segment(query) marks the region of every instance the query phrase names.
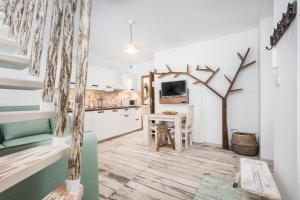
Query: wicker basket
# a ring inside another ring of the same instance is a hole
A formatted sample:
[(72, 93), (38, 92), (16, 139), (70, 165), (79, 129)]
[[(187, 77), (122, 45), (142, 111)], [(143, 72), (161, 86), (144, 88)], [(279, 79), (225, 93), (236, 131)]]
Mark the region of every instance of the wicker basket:
[(234, 132), (232, 135), (231, 141), (232, 149), (235, 153), (242, 155), (249, 156), (256, 156), (258, 153), (258, 148), (259, 146), (256, 137), (257, 136), (253, 133)]

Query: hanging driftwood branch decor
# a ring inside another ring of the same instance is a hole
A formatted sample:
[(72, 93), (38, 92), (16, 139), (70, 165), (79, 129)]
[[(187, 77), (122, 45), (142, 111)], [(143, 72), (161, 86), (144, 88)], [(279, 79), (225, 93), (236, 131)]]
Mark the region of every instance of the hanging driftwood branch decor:
[(245, 62), (250, 51), (250, 48), (248, 48), (246, 53), (243, 57), (238, 51), (237, 55), (241, 62), (235, 74), (233, 79), (230, 79), (228, 76), (224, 75), (224, 76), (229, 83), (229, 86), (224, 96), (216, 90), (209, 85), (210, 82), (220, 70), (220, 67), (215, 70), (208, 66), (202, 67), (202, 68), (198, 65), (197, 64), (196, 71), (201, 71), (211, 73), (207, 80), (202, 80), (194, 76), (190, 73), (189, 67), (187, 64), (187, 68), (186, 72), (176, 72), (171, 69), (170, 66), (166, 65), (168, 70), (168, 72), (164, 72), (160, 73), (155, 70), (154, 73), (160, 76), (157, 78), (162, 78), (167, 76), (174, 75), (177, 77), (180, 75), (185, 75), (189, 77), (194, 80), (193, 84), (201, 84), (205, 86), (211, 91), (219, 97), (221, 98), (222, 102), (222, 148), (225, 149), (229, 149), (228, 133), (227, 118), (227, 101), (229, 94), (236, 92), (242, 91), (243, 89), (241, 88), (233, 89), (233, 87), (240, 72), (250, 66), (256, 63), (256, 61), (253, 61), (247, 64), (245, 64)]
[(4, 1), (2, 6), (4, 7), (1, 8), (1, 12), (5, 13), (4, 14), (4, 19), (2, 23), (3, 25), (5, 20), (5, 19), (8, 14), (8, 9), (10, 4), (11, 3), (7, 0), (5, 1)]
[(5, 8), (7, 8), (5, 12), (5, 17), (3, 23), (3, 24), (9, 26), (7, 27), (11, 27), (13, 18), (13, 13), (14, 15), (16, 5), (18, 1), (19, 0), (8, 0), (8, 2), (9, 2), (7, 7)]
[(73, 134), (68, 167), (68, 180), (75, 180), (80, 178), (80, 166), (82, 154), (83, 133), (84, 129), (85, 99), (85, 94), (87, 74), (88, 64), (89, 43), (90, 35), (90, 28), (91, 12), (92, 0), (80, 0), (80, 19), (79, 36), (77, 56), (77, 67), (75, 97), (75, 102), (73, 117)]
[(25, 0), (19, 0), (17, 3), (15, 12), (13, 13), (12, 24), (9, 31), (9, 37), (15, 39), (17, 39), (19, 33), (21, 21), (22, 21), (23, 14), (25, 5)]
[(40, 70), (40, 65), (41, 55), (43, 47), (43, 38), (45, 25), (47, 13), (47, 10), (48, 0), (38, 0), (38, 5), (37, 9), (36, 22), (37, 24), (34, 31), (32, 50), (32, 51), (30, 59), (29, 74), (33, 76), (39, 76)]
[(56, 76), (57, 63), (57, 59), (58, 55), (60, 38), (62, 25), (63, 11), (64, 5), (64, 1), (58, 0), (54, 0), (53, 3), (53, 10), (51, 22), (50, 38), (49, 43), (47, 55), (46, 70), (46, 72), (44, 82), (42, 100), (45, 102), (53, 102), (54, 93)]
[(64, 12), (64, 19), (63, 36), (63, 40), (61, 58), (61, 65), (59, 81), (58, 92), (58, 114), (57, 125), (55, 129), (54, 135), (57, 137), (63, 137), (65, 129), (67, 125), (67, 118), (68, 98), (70, 83), (72, 67), (73, 50), (74, 38), (74, 21), (77, 4), (77, 0), (67, 0)]
[(30, 39), (30, 36), (32, 24), (34, 10), (35, 0), (28, 0), (25, 5), (24, 12), (22, 20), (20, 27), (20, 35), (19, 40), (18, 53), (22, 55), (27, 55), (29, 39)]
[(286, 13), (283, 13), (283, 15), (279, 23), (277, 23), (277, 27), (274, 31), (272, 36), (270, 36), (270, 43), (271, 47), (266, 47), (267, 50), (271, 50), (274, 46), (276, 46), (279, 41), (283, 36), (284, 34), (291, 24), (296, 17), (297, 13), (297, 1), (292, 2), (294, 3), (290, 3), (288, 4)]

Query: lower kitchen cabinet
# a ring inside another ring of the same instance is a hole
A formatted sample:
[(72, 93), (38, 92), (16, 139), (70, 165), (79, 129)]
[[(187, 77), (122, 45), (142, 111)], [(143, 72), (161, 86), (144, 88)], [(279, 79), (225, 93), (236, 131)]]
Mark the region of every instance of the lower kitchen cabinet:
[(141, 129), (141, 112), (139, 108), (127, 108), (125, 109), (104, 110), (96, 111), (86, 112), (85, 116), (85, 131), (94, 131), (97, 135), (97, 140), (99, 141), (120, 135), (140, 129)]
[(102, 110), (98, 111), (92, 111), (91, 118), (91, 123), (92, 131), (96, 133), (97, 135), (97, 141), (105, 139), (108, 135), (109, 137), (109, 128), (107, 124), (108, 120), (107, 115), (108, 117), (107, 112), (103, 111), (105, 110)]

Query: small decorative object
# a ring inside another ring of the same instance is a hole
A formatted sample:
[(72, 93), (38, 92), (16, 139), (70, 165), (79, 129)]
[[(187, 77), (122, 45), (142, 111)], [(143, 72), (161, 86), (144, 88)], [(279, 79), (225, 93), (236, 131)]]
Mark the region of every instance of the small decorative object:
[(166, 110), (162, 112), (163, 114), (168, 115), (175, 115), (178, 113), (176, 111), (172, 110)]
[(259, 147), (256, 137), (257, 136), (253, 133), (234, 132), (232, 135), (231, 141), (232, 149), (235, 153), (246, 156), (256, 156), (258, 152), (258, 145)]
[(270, 36), (270, 43), (271, 47), (266, 47), (267, 50), (271, 50), (277, 44), (291, 24), (295, 18), (297, 14), (297, 1), (292, 2), (294, 3), (290, 3), (288, 4), (286, 13), (283, 13), (283, 15), (280, 21), (277, 24), (276, 30), (275, 28), (272, 36)]

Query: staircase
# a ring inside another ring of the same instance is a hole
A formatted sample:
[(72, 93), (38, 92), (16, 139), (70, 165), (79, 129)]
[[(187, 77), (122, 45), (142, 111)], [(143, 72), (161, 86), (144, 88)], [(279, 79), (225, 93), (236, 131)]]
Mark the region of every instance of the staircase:
[[(0, 112), (0, 124), (26, 121), (49, 118), (57, 116), (58, 121), (56, 126), (63, 126), (64, 119), (67, 117), (66, 108), (67, 104), (63, 101), (68, 94), (68, 90), (70, 83), (70, 70), (72, 69), (73, 51), (73, 41), (75, 26), (74, 19), (75, 17), (77, 0), (53, 0), (53, 5), (49, 9), (48, 0), (30, 0), (26, 1), (18, 0), (12, 1), (0, 0), (0, 67), (4, 70), (14, 70), (25, 74), (23, 79), (11, 77), (0, 77), (0, 90), (11, 90), (17, 93), (21, 90), (31, 91), (42, 90), (44, 95), (41, 98), (41, 107), (39, 111), (5, 112)], [(68, 177), (66, 183), (62, 183), (44, 198), (48, 200), (52, 199), (69, 200), (80, 200), (83, 196), (84, 188), (80, 183), (80, 159), (82, 152), (82, 146), (76, 142), (82, 140), (83, 132), (83, 121), (81, 113), (84, 113), (84, 100), (85, 94), (82, 88), (86, 88), (86, 82), (84, 78), (87, 72), (87, 64), (89, 41), (89, 37), (91, 10), (91, 0), (79, 0), (80, 14), (80, 20), (79, 27), (75, 27), (79, 32), (78, 46), (77, 65), (77, 73), (75, 102), (77, 112), (74, 111), (73, 124), (78, 124), (73, 127), (74, 131), (71, 145), (63, 144), (63, 139), (64, 133), (59, 132), (55, 132), (52, 144), (40, 146), (4, 156), (0, 157), (0, 193), (42, 170), (66, 156), (69, 156), (69, 160)], [(53, 108), (54, 106), (53, 98), (55, 89), (57, 60), (62, 59), (62, 65), (58, 82), (59, 97), (57, 102), (58, 108), (56, 112)], [(46, 61), (41, 63), (41, 56), (45, 42), (49, 43)], [(45, 23), (50, 20), (51, 22), (50, 33), (45, 33)], [(39, 79), (40, 71), (44, 67), (46, 74), (44, 79)], [(43, 35), (50, 34), (50, 41), (44, 41)], [(60, 45), (62, 48), (62, 57), (58, 54)], [(46, 18), (48, 12), (52, 13), (51, 19)], [(40, 66), (42, 63), (46, 63), (46, 66)], [(32, 46), (28, 43), (32, 40)], [(31, 50), (27, 48), (31, 46)]]

